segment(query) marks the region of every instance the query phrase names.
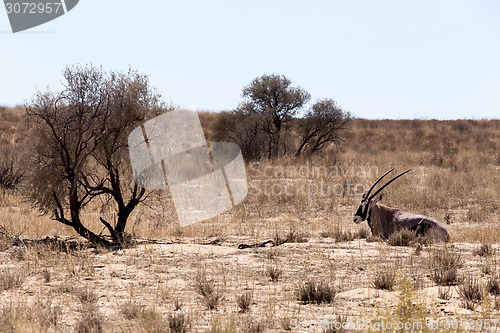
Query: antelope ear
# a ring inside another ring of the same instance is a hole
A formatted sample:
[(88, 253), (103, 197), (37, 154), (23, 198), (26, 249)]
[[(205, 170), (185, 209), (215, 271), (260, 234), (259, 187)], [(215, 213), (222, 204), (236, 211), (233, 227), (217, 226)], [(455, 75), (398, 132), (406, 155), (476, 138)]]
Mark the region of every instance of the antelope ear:
[(376, 203), (382, 200), (382, 193), (379, 197), (374, 200), (374, 203)]

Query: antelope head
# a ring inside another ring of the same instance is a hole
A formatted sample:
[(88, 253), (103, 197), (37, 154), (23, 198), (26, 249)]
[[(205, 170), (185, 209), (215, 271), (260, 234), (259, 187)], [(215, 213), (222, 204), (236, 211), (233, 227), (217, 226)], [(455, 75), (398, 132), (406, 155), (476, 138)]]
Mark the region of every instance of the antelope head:
[(353, 221), (356, 223), (360, 223), (365, 220), (369, 219), (370, 213), (370, 201), (375, 203), (382, 199), (382, 194), (377, 198), (375, 198), (383, 189), (398, 178), (410, 171), (410, 169), (394, 177), (374, 193), (372, 195), (371, 192), (374, 188), (384, 177), (396, 168), (393, 168), (387, 172), (378, 179), (363, 196), (359, 206), (354, 216)]

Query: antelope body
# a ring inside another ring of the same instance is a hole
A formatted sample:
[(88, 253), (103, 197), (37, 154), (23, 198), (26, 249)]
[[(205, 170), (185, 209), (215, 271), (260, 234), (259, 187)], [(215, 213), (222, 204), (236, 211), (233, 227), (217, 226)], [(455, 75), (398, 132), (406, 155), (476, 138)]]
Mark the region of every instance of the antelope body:
[(395, 169), (393, 168), (380, 177), (363, 196), (362, 200), (354, 216), (353, 222), (358, 223), (367, 220), (373, 236), (387, 238), (395, 232), (406, 229), (414, 232), (418, 235), (435, 238), (436, 240), (449, 241), (449, 235), (444, 224), (432, 218), (407, 212), (400, 209), (391, 207), (384, 205), (379, 202), (382, 198), (382, 195), (375, 199), (373, 198), (392, 182), (411, 170), (407, 170), (392, 179), (370, 196), (370, 193), (379, 181), (389, 173)]

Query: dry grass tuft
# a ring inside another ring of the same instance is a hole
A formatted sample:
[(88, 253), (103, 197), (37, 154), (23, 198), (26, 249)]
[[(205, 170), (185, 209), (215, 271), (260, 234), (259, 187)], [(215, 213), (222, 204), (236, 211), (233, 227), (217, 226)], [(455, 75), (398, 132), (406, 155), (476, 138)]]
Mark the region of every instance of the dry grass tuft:
[(131, 320), (139, 317), (141, 313), (142, 313), (144, 309), (144, 305), (139, 304), (131, 300), (129, 300), (121, 305), (119, 309), (120, 309), (120, 312), (125, 319)]
[(318, 283), (314, 281), (309, 281), (305, 283), (298, 286), (296, 293), (297, 299), (304, 304), (311, 304), (332, 303), (336, 294), (336, 290), (331, 286), (327, 283), (322, 281)]
[(99, 297), (95, 290), (89, 287), (79, 289), (76, 291), (76, 295), (82, 304), (92, 304), (96, 303), (99, 298)]
[(241, 332), (246, 333), (261, 333), (265, 331), (265, 323), (261, 320), (259, 320), (249, 316), (245, 318), (242, 327), (243, 325)]
[(76, 324), (75, 331), (79, 333), (98, 333), (103, 332), (104, 321), (103, 317), (99, 311), (98, 307), (94, 305), (86, 306), (82, 311), (81, 317)]
[(58, 305), (53, 305), (51, 300), (38, 300), (29, 306), (22, 301), (15, 302), (11, 301), (3, 305), (0, 309), (0, 332), (44, 332), (61, 331), (60, 324), (62, 316), (62, 308)]
[(250, 293), (247, 293), (237, 296), (236, 301), (237, 304), (240, 312), (244, 313), (247, 312), (252, 304), (253, 300), (252, 294)]
[[(147, 332), (152, 332), (165, 333), (169, 332), (170, 323), (167, 318), (165, 318), (155, 305), (149, 306), (137, 303), (134, 301), (130, 300), (120, 306), (120, 312), (122, 316), (130, 322), (129, 325), (132, 324), (132, 328), (131, 331), (136, 331), (140, 329)], [(181, 323), (177, 322), (173, 323), (174, 327), (176, 325), (188, 324), (188, 318), (175, 317), (181, 321), (185, 321)]]
[(333, 238), (337, 242), (347, 242), (352, 241), (356, 239), (365, 239), (369, 237), (370, 232), (368, 228), (364, 227), (356, 231), (348, 230), (344, 230), (338, 225), (336, 225), (331, 228), (321, 231), (320, 236), (326, 238)]
[(174, 300), (174, 311), (178, 311), (182, 310), (183, 304), (183, 300), (178, 297), (177, 296)]
[(450, 300), (452, 297), (452, 289), (449, 287), (445, 288), (439, 287), (438, 292), (438, 298), (445, 300)]
[(21, 332), (31, 326), (31, 315), (28, 309), (22, 305), (11, 302), (3, 305), (0, 309), (0, 332)]
[(1, 271), (0, 274), (0, 292), (21, 286), (25, 280), (26, 276), (25, 272), (20, 270), (21, 269), (12, 269), (8, 268), (6, 269)]
[(227, 318), (227, 317), (222, 318), (219, 316), (215, 316), (217, 317), (212, 318), (209, 329), (204, 332), (209, 333), (236, 333), (238, 332), (236, 320), (232, 317)]
[[(286, 239), (287, 241), (291, 243), (303, 243), (308, 242), (308, 236), (306, 233), (295, 231), (297, 230), (292, 230), (287, 234)], [(280, 244), (281, 242), (279, 238), (276, 240), (276, 244)]]
[(460, 254), (453, 252), (446, 247), (442, 249), (434, 249), (431, 253), (431, 280), (435, 282), (437, 285), (444, 286), (456, 285), (459, 281), (457, 273), (458, 269), (462, 266), (462, 258)]
[(216, 310), (224, 298), (224, 293), (216, 287), (215, 281), (208, 278), (205, 271), (199, 271), (195, 278), (194, 286), (195, 290), (201, 297), (202, 303), (210, 310)]
[(458, 293), (461, 298), (463, 307), (470, 310), (474, 310), (477, 304), (481, 304), (485, 297), (484, 287), (479, 280), (475, 278), (471, 275), (466, 276), (458, 287)]
[(473, 254), (480, 256), (487, 257), (491, 256), (494, 254), (494, 250), (490, 243), (482, 243), (478, 248), (473, 251)]
[(433, 269), (431, 273), (431, 280), (435, 282), (437, 285), (442, 286), (449, 286), (456, 285), (459, 281), (456, 268), (451, 268), (440, 267)]
[(481, 272), (486, 275), (489, 275), (493, 273), (492, 267), (491, 267), (490, 263), (486, 262), (487, 263), (482, 264), (481, 268)]
[(346, 333), (350, 331), (346, 327), (346, 323), (349, 323), (349, 318), (346, 316), (340, 314), (338, 315), (337, 315), (335, 320), (330, 323), (329, 327), (323, 330), (322, 333)]
[(386, 290), (390, 291), (393, 290), (396, 282), (396, 273), (393, 267), (380, 267), (376, 274), (375, 278), (373, 282), (373, 286), (377, 289)]
[(499, 281), (498, 276), (491, 276), (486, 285), (486, 291), (495, 296), (496, 296), (500, 295), (500, 285)]
[(292, 327), (291, 320), (293, 318), (287, 317), (281, 317), (279, 321), (281, 329), (285, 331), (292, 331)]
[(272, 282), (278, 282), (279, 279), (282, 274), (282, 270), (276, 265), (272, 265), (267, 268), (267, 272)]
[(51, 300), (36, 300), (33, 307), (33, 312), (32, 316), (34, 320), (36, 320), (41, 327), (50, 328), (56, 328), (60, 323), (63, 317), (63, 313), (62, 306), (57, 304), (53, 304)]
[(415, 232), (406, 229), (402, 229), (390, 235), (387, 241), (389, 245), (394, 246), (402, 246), (404, 247), (412, 245), (418, 237)]
[(172, 314), (172, 313), (167, 316), (168, 324), (170, 330), (169, 333), (184, 333), (188, 332), (191, 327), (191, 319), (186, 315), (182, 313)]
[(370, 229), (367, 227), (363, 227), (357, 231), (356, 238), (363, 239), (367, 239), (371, 233)]

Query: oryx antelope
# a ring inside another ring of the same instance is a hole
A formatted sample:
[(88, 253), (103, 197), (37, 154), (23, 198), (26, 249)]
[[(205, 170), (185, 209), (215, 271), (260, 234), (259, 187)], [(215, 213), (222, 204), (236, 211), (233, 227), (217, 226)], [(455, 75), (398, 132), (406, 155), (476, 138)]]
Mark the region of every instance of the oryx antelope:
[(442, 223), (432, 218), (407, 212), (400, 209), (387, 206), (378, 202), (382, 199), (382, 194), (377, 198), (375, 198), (383, 189), (398, 178), (410, 171), (411, 169), (404, 172), (394, 177), (384, 185), (371, 195), (370, 194), (374, 188), (384, 177), (396, 168), (392, 168), (378, 179), (363, 196), (360, 204), (354, 216), (353, 222), (358, 223), (367, 220), (373, 236), (377, 236), (387, 238), (393, 233), (403, 229), (407, 229), (413, 231), (418, 235), (433, 237), (437, 240), (449, 241), (449, 235), (445, 225)]

